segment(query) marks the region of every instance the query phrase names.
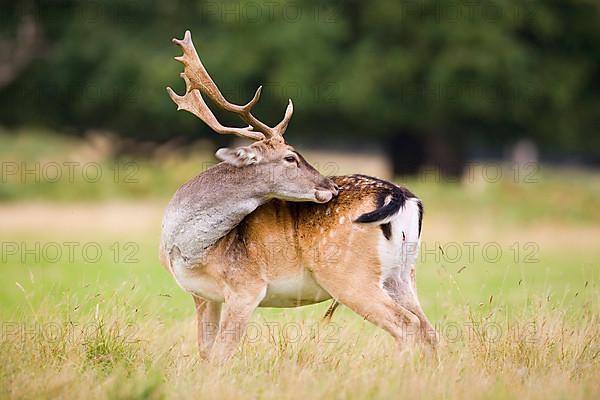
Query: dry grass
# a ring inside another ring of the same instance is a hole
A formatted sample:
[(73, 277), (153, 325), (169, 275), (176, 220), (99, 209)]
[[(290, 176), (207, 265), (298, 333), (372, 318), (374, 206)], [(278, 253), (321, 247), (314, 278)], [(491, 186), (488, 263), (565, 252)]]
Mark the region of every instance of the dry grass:
[[(507, 320), (499, 309), (477, 310), (477, 318), (467, 309), (455, 312), (456, 322), (445, 321), (440, 324), (447, 340), (440, 347), (436, 355), (417, 350), (399, 355), (393, 343), (383, 332), (373, 329), (365, 322), (344, 313), (334, 318), (335, 330), (316, 324), (318, 314), (304, 312), (304, 323), (293, 312), (270, 321), (263, 315), (256, 318), (255, 325), (263, 328), (260, 337), (254, 332), (238, 355), (228, 364), (220, 368), (200, 361), (196, 355), (192, 319), (164, 323), (156, 313), (127, 324), (133, 311), (127, 305), (126, 293), (120, 291), (118, 300), (105, 313), (100, 309), (92, 312), (72, 330), (65, 329), (71, 319), (57, 311), (68, 310), (67, 304), (41, 306), (35, 313), (40, 329), (27, 322), (29, 330), (5, 335), (0, 350), (1, 397), (9, 399), (26, 398), (236, 398), (294, 399), (317, 398), (534, 398), (598, 398), (600, 391), (599, 351), (600, 323), (597, 313), (598, 298), (591, 298), (587, 307), (578, 309), (558, 309), (545, 299), (537, 299)], [(291, 323), (301, 329), (302, 337), (296, 340), (293, 334), (284, 335), (280, 329), (271, 328), (272, 335), (267, 334), (266, 322), (276, 322), (282, 327)], [(460, 340), (449, 326), (463, 326)], [(83, 326), (93, 327), (83, 333)], [(469, 321), (473, 329), (465, 329)], [(51, 326), (64, 327), (52, 331)]]

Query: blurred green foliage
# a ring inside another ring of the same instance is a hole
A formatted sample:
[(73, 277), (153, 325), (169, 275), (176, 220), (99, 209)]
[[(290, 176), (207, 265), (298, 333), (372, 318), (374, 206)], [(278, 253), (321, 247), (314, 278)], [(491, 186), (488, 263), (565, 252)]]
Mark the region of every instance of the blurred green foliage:
[[(178, 77), (182, 66), (171, 59), (180, 52), (169, 39), (182, 36), (186, 28), (192, 30), (195, 44), (206, 66), (229, 100), (246, 102), (261, 82), (266, 89), (255, 113), (272, 125), (282, 117), (288, 96), (294, 100), (296, 111), (289, 134), (298, 138), (348, 137), (364, 141), (404, 132), (438, 136), (444, 140), (499, 145), (524, 136), (565, 151), (583, 151), (600, 156), (600, 12), (598, 0), (540, 0), (525, 2), (516, 0), (472, 1), (434, 0), (420, 2), (391, 0), (319, 2), (315, 0), (228, 1), (154, 0), (33, 0), (3, 3), (0, 28), (5, 62), (16, 52), (19, 27), (27, 21), (35, 23), (39, 33), (30, 62), (21, 66), (13, 79), (0, 85), (0, 123), (6, 126), (38, 125), (76, 134), (90, 128), (108, 129), (126, 136), (162, 140), (178, 135), (209, 131), (193, 116), (178, 114), (163, 88), (170, 85), (181, 93), (184, 84)], [(217, 113), (223, 123), (236, 124), (236, 118)]]

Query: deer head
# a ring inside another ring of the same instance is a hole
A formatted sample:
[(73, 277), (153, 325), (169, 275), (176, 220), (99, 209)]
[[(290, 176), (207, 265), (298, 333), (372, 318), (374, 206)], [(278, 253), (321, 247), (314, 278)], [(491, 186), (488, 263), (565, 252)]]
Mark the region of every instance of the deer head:
[[(323, 176), (284, 140), (283, 136), (293, 113), (293, 105), (290, 98), (284, 117), (281, 122), (274, 127), (270, 127), (251, 114), (252, 107), (259, 101), (262, 86), (258, 88), (253, 98), (245, 105), (236, 105), (226, 100), (204, 67), (193, 44), (189, 29), (182, 40), (172, 39), (183, 51), (183, 55), (174, 58), (184, 64), (184, 72), (180, 74), (186, 84), (186, 93), (182, 96), (177, 95), (169, 86), (167, 90), (171, 98), (177, 105), (179, 110), (185, 110), (197, 116), (213, 130), (220, 134), (233, 134), (243, 138), (254, 140), (252, 145), (240, 147), (219, 149), (215, 154), (218, 159), (234, 167), (237, 173), (244, 175), (260, 176), (266, 178), (262, 180), (264, 196), (295, 201), (309, 201), (324, 203), (332, 199), (338, 192), (338, 188), (331, 179)], [(202, 95), (207, 96), (215, 105), (224, 110), (238, 115), (248, 126), (244, 128), (228, 127), (221, 125), (203, 99)]]

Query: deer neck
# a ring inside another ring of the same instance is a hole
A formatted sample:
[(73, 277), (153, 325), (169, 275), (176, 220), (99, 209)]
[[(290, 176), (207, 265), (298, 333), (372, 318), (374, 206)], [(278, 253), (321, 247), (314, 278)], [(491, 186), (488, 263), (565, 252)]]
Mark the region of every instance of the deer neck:
[(259, 167), (242, 169), (221, 163), (192, 179), (179, 189), (167, 207), (163, 221), (163, 236), (161, 240), (167, 253), (175, 244), (180, 250), (182, 255), (188, 259), (201, 261), (215, 243), (238, 225), (244, 218), (269, 199), (267, 175)]

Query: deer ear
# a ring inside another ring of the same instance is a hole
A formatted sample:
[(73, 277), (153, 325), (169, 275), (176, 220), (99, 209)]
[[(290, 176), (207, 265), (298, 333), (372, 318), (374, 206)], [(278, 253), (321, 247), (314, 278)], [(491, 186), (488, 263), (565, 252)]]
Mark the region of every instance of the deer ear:
[(255, 164), (259, 162), (261, 158), (260, 154), (253, 148), (249, 146), (233, 148), (222, 148), (218, 150), (215, 155), (220, 160), (237, 167), (241, 167), (250, 165)]

